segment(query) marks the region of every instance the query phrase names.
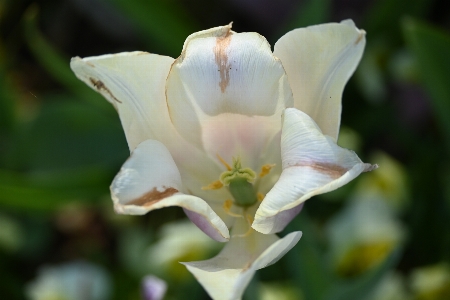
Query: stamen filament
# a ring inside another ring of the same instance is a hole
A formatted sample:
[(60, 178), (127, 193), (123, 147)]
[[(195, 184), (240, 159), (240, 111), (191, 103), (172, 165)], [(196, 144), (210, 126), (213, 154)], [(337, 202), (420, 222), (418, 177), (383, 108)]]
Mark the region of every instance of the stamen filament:
[(244, 216), (237, 214), (231, 212), (231, 208), (233, 204), (233, 201), (229, 199), (224, 202), (223, 208), (226, 214), (227, 214), (233, 217), (238, 217), (240, 218)]
[(217, 153), (217, 157), (221, 163), (225, 166), (228, 171), (231, 171), (232, 169), (230, 165), (218, 154)]
[(219, 180), (213, 182), (207, 186), (202, 187), (201, 189), (204, 190), (216, 190), (222, 188), (223, 186), (222, 182)]

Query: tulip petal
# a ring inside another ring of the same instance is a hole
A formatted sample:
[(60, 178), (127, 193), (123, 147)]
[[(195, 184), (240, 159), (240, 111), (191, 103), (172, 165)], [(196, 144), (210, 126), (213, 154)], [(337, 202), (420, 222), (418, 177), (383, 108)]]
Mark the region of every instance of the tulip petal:
[(163, 143), (169, 150), (179, 169), (183, 179), (183, 184), (194, 194), (200, 197), (213, 196), (211, 200), (216, 201), (225, 199), (230, 196), (223, 191), (216, 191), (208, 193), (200, 188), (209, 184), (212, 178), (217, 178), (222, 171), (215, 162), (205, 157), (205, 153), (196, 148), (180, 137), (174, 128), (170, 120), (165, 99), (165, 82), (174, 59), (168, 57), (142, 52), (132, 52), (84, 58), (73, 58), (70, 65), (77, 77), (104, 96), (118, 110), (131, 152), (141, 142), (148, 139), (154, 139)]
[(165, 97), (165, 82), (174, 59), (169, 57), (142, 52), (125, 52), (117, 54), (83, 58), (76, 57), (71, 60), (71, 67), (77, 77), (106, 98), (118, 111), (125, 133), (129, 147), (131, 152), (140, 142), (149, 139), (164, 141), (169, 137), (172, 126), (169, 117)]
[(236, 33), (231, 30), (231, 24), (196, 33), (187, 38), (181, 55), (174, 63), (167, 80), (167, 102), (171, 119), (178, 132), (187, 140), (191, 141), (215, 158), (217, 154), (230, 163), (232, 156), (240, 156), (246, 167), (256, 167), (261, 152), (281, 128), (280, 119), (284, 109), (293, 105), (292, 91), (289, 87), (286, 74), (280, 61), (272, 54), (271, 49), (265, 38), (256, 33)]
[(130, 157), (125, 163), (115, 178), (111, 186), (111, 193), (116, 212), (123, 214), (141, 215), (153, 210), (165, 207), (174, 206), (179, 206), (195, 215), (197, 219), (196, 225), (201, 223), (200, 229), (212, 238), (222, 242), (229, 240), (229, 234), (228, 229), (224, 223), (205, 201), (197, 197), (185, 194), (182, 191), (183, 187), (180, 174), (176, 165), (172, 157), (166, 147), (160, 142), (153, 140), (146, 140), (137, 146)]
[(281, 229), (291, 220), (281, 213), (296, 207), (313, 196), (334, 190), (344, 185), (355, 178), (361, 173), (375, 169), (378, 166), (363, 163), (354, 152), (340, 147), (329, 137), (322, 134), (319, 128), (308, 115), (296, 109), (291, 108), (285, 110), (282, 133), (281, 144), (283, 171), (278, 181), (266, 196), (255, 214), (255, 220), (252, 226), (255, 230), (265, 234), (277, 232)]
[[(190, 220), (193, 223), (208, 236), (217, 241), (223, 242), (228, 241), (228, 235), (226, 239), (222, 233), (218, 232), (216, 228), (210, 221), (210, 220), (203, 215), (192, 210), (186, 209), (188, 208), (183, 208), (186, 215)], [(227, 220), (229, 224), (233, 220), (229, 220), (229, 218), (224, 219), (223, 217), (218, 214), (217, 215), (219, 218), (219, 222), (222, 221), (227, 228)]]
[(202, 285), (212, 298), (218, 300), (232, 300), (241, 299), (243, 293), (248, 284), (257, 270), (271, 265), (275, 263), (293, 247), (297, 244), (302, 234), (301, 232), (293, 232), (280, 239), (275, 235), (263, 235), (254, 231), (250, 236), (244, 238), (238, 237), (232, 237), (219, 254), (215, 257), (211, 259), (203, 261), (183, 263)]
[(252, 227), (260, 232), (264, 232), (261, 230), (268, 230), (266, 229), (261, 229), (262, 227), (266, 227), (271, 229), (266, 233), (277, 233), (282, 231), (301, 211), (304, 205), (304, 202), (299, 205), (289, 209), (279, 212), (273, 216), (267, 216), (261, 222), (258, 218), (254, 218), (256, 222), (252, 224)]
[(341, 113), (341, 99), (344, 87), (356, 68), (361, 58), (365, 44), (365, 32), (356, 28), (352, 20), (346, 20), (340, 23), (331, 23), (296, 29), (287, 33), (276, 42), (274, 49), (274, 55), (280, 58), (286, 71), (293, 93), (296, 108), (306, 113), (315, 120), (324, 134), (332, 137), (337, 140), (339, 129)]

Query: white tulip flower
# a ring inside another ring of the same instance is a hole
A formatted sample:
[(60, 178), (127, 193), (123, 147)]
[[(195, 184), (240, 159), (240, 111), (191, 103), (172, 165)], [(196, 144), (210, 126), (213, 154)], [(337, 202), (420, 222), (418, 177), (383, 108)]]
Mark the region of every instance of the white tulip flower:
[(339, 23), (331, 23), (293, 30), (282, 37), (275, 45), (273, 54), (267, 40), (257, 33), (237, 33), (231, 30), (231, 24), (195, 33), (186, 38), (181, 55), (177, 59), (144, 52), (133, 52), (84, 58), (73, 58), (70, 65), (77, 77), (104, 96), (118, 111), (125, 133), (131, 154), (112, 183), (111, 190), (115, 210), (119, 213), (140, 215), (162, 207), (181, 206), (191, 220), (204, 232), (217, 241), (229, 241), (219, 255), (207, 261), (184, 263), (214, 299), (239, 299), (255, 271), (274, 263), (296, 244), (301, 236), (301, 232), (293, 232), (280, 240), (276, 235), (300, 212), (303, 202), (315, 195), (331, 191), (349, 182), (363, 172), (377, 167), (362, 162), (355, 153), (336, 145), (340, 125), (341, 99), (344, 87), (360, 61), (365, 44), (365, 31), (357, 29), (351, 19)]

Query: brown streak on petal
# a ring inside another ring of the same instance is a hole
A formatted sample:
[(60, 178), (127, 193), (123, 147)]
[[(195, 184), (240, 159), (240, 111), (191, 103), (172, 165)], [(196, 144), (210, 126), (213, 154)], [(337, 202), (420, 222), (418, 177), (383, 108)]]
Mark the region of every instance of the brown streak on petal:
[(345, 174), (348, 170), (342, 166), (330, 163), (325, 163), (315, 162), (310, 164), (302, 163), (297, 164), (290, 166), (292, 167), (296, 166), (301, 167), (309, 167), (320, 173), (327, 175), (335, 180)]
[(129, 202), (125, 205), (135, 205), (142, 206), (146, 207), (151, 206), (156, 203), (165, 198), (169, 197), (178, 192), (178, 190), (174, 188), (170, 187), (169, 188), (163, 187), (165, 190), (161, 192), (157, 190), (156, 186), (152, 190), (146, 193), (140, 197)]
[(231, 40), (231, 33), (229, 28), (225, 36), (216, 37), (216, 44), (214, 48), (215, 61), (219, 69), (220, 75), (220, 79), (219, 85), (223, 94), (229, 84), (230, 79), (229, 75), (229, 71), (232, 65), (228, 63), (228, 56), (226, 51), (230, 44)]
[(90, 81), (95, 88), (100, 91), (102, 90), (109, 94), (114, 100), (120, 103), (122, 103), (121, 101), (117, 99), (105, 85), (101, 80), (97, 80), (93, 78), (89, 78), (90, 80)]

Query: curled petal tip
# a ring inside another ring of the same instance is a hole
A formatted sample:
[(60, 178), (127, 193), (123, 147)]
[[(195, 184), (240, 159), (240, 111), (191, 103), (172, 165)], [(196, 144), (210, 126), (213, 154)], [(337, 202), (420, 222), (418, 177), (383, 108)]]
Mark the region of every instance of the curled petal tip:
[(361, 172), (370, 171), (378, 167), (376, 165), (366, 164), (361, 161), (354, 152), (340, 147), (328, 136), (321, 134), (320, 129), (312, 119), (302, 111), (294, 109), (285, 109), (281, 142), (283, 171), (278, 181), (266, 196), (257, 211), (253, 228), (262, 233), (273, 233), (283, 229), (298, 212), (298, 206), (308, 199), (316, 195), (332, 191), (346, 184), (358, 176)]

